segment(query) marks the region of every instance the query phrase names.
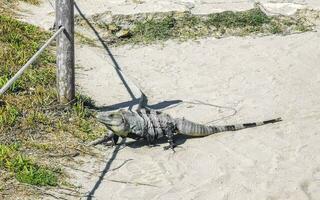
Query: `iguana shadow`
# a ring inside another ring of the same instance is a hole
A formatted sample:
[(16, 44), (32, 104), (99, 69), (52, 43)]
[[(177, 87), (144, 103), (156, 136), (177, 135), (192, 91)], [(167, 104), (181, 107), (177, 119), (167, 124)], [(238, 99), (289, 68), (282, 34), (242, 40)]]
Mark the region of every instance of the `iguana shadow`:
[[(122, 108), (133, 107), (134, 105), (138, 105), (141, 99), (140, 98), (134, 100), (123, 102), (116, 104), (105, 106), (99, 106), (101, 107), (95, 106), (94, 109), (100, 112), (108, 112), (117, 110)], [(147, 105), (149, 109), (158, 110), (164, 109), (169, 107), (174, 106), (183, 102), (182, 100), (167, 100), (155, 104), (149, 105)]]
[[(136, 140), (130, 141), (128, 141), (124, 143), (127, 147), (134, 148), (139, 148), (143, 147), (148, 146), (151, 148), (157, 148), (161, 145), (163, 144), (167, 144), (168, 142), (166, 138), (164, 136), (163, 138), (157, 139), (157, 140), (154, 144), (150, 145), (149, 144), (145, 139)], [(177, 146), (178, 147), (186, 142), (187, 139), (194, 139), (194, 137), (183, 135), (176, 135), (175, 137), (174, 135), (175, 143)]]

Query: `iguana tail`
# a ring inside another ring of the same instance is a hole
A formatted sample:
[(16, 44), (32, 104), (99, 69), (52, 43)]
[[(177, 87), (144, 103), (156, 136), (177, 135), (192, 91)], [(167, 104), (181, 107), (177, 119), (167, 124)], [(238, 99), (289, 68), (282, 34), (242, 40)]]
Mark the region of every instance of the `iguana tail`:
[(176, 119), (176, 127), (179, 135), (180, 134), (187, 135), (189, 136), (200, 137), (209, 135), (220, 132), (231, 131), (236, 131), (242, 129), (254, 127), (263, 125), (271, 123), (275, 123), (283, 120), (280, 118), (275, 118), (277, 119), (273, 119), (265, 121), (260, 122), (248, 123), (232, 125), (218, 126), (207, 126), (199, 124), (183, 119)]

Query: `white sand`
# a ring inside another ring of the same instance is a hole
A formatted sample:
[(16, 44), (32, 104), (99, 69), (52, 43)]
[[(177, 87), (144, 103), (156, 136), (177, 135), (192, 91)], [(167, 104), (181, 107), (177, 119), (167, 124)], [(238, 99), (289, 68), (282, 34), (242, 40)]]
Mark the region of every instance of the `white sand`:
[[(104, 148), (105, 153), (102, 158), (92, 157), (81, 157), (85, 164), (77, 167), (94, 174), (71, 170), (71, 181), (83, 187), (83, 192), (94, 191), (94, 199), (190, 199), (281, 200), (285, 199), (296, 200), (320, 200), (320, 125), (320, 33), (314, 32), (287, 36), (271, 36), (260, 38), (247, 37), (243, 38), (234, 37), (222, 39), (205, 39), (180, 43), (170, 41), (159, 45), (111, 48), (111, 51), (119, 65), (143, 90), (149, 98), (151, 105), (170, 100), (198, 100), (220, 106), (230, 106), (238, 111), (236, 115), (219, 120), (216, 124), (248, 122), (267, 119), (280, 116), (285, 120), (280, 123), (234, 132), (226, 132), (206, 137), (182, 141), (175, 155), (170, 151), (163, 151), (164, 144), (151, 148), (136, 143), (126, 147), (121, 146), (119, 151)], [(85, 46), (77, 46), (77, 84), (100, 105), (108, 106), (131, 101), (130, 96), (115, 72), (104, 49)], [(181, 104), (165, 111), (176, 117), (183, 117), (201, 123), (222, 118), (232, 114), (231, 110), (220, 108), (186, 104)], [(320, 3), (314, 0), (306, 2), (301, 0), (296, 2), (310, 6), (319, 7)], [(96, 184), (104, 168), (108, 171), (101, 179), (101, 183)], [(199, 5), (204, 5), (205, 1), (180, 1), (184, 2), (200, 2)], [(138, 91), (133, 91), (135, 97), (139, 95)]]

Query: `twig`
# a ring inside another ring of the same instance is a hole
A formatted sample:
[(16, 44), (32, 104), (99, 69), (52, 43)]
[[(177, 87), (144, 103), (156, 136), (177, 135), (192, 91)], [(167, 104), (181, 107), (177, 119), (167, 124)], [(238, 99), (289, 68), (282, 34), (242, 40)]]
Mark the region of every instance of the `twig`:
[(56, 196), (50, 193), (41, 191), (42, 194), (45, 195), (50, 196), (56, 199), (59, 199), (68, 200), (68, 199), (61, 197)]
[(64, 104), (60, 104), (60, 103), (55, 105), (49, 106), (45, 108), (41, 109), (45, 111), (48, 110), (59, 109), (57, 110), (62, 109), (68, 108), (68, 106), (69, 106), (76, 102), (76, 99), (74, 99)]
[(42, 194), (43, 195), (51, 196), (52, 197), (56, 199), (69, 200), (60, 196), (57, 196), (53, 194), (48, 192), (48, 188), (41, 188), (37, 186), (27, 184), (21, 183), (17, 183), (23, 186), (31, 187), (32, 188), (36, 190)]
[(134, 159), (129, 159), (127, 160), (126, 160), (119, 166), (112, 169), (110, 169), (110, 171), (114, 171), (120, 169), (122, 167), (128, 162)]
[(74, 153), (60, 154), (50, 154), (47, 156), (52, 157), (76, 157), (80, 155), (80, 153), (78, 152), (72, 152)]
[(152, 184), (144, 183), (136, 182), (128, 181), (124, 181), (111, 179), (107, 179), (108, 181), (127, 184), (141, 185), (146, 186), (155, 187), (160, 188), (157, 186)]
[(72, 167), (73, 166), (69, 166), (64, 164), (59, 164), (65, 167), (69, 168), (73, 170), (78, 171), (92, 175), (96, 174), (100, 173), (98, 172), (94, 173), (96, 172), (91, 172), (84, 170)]
[[(78, 147), (74, 149), (80, 152), (85, 155), (88, 155), (94, 157), (98, 157), (98, 154), (94, 152), (90, 151), (86, 151)], [(84, 146), (84, 144), (82, 143), (78, 143), (79, 145)]]
[(72, 188), (62, 187), (64, 186), (58, 186), (58, 189), (63, 190), (65, 190), (73, 192), (79, 192), (75, 189), (72, 189), (74, 188), (78, 188), (78, 189), (80, 188), (75, 186)]
[(62, 191), (58, 191), (59, 193), (67, 196), (78, 197), (84, 197), (87, 195), (83, 194), (82, 195), (80, 192), (74, 191), (75, 193), (79, 193), (81, 194), (76, 194), (67, 193)]

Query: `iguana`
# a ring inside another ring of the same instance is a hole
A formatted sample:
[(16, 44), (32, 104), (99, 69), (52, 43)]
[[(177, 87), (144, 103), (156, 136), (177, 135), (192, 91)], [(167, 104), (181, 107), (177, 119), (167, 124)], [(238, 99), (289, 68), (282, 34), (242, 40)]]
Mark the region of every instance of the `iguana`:
[(174, 135), (181, 134), (196, 137), (201, 137), (210, 135), (215, 133), (227, 131), (234, 131), (246, 128), (254, 127), (281, 121), (281, 118), (278, 118), (265, 121), (233, 125), (217, 126), (208, 126), (192, 122), (182, 118), (173, 118), (169, 115), (161, 112), (145, 108), (137, 109), (137, 112), (122, 110), (115, 112), (104, 114), (99, 114), (97, 117), (98, 121), (106, 125), (110, 133), (103, 138), (93, 142), (91, 145), (95, 145), (101, 143), (106, 142), (111, 140), (113, 145), (115, 145), (120, 137), (124, 138), (141, 139), (146, 139), (149, 145), (153, 144), (158, 138), (166, 137), (168, 141), (169, 145), (163, 148), (166, 149), (174, 149), (176, 145), (174, 141)]

